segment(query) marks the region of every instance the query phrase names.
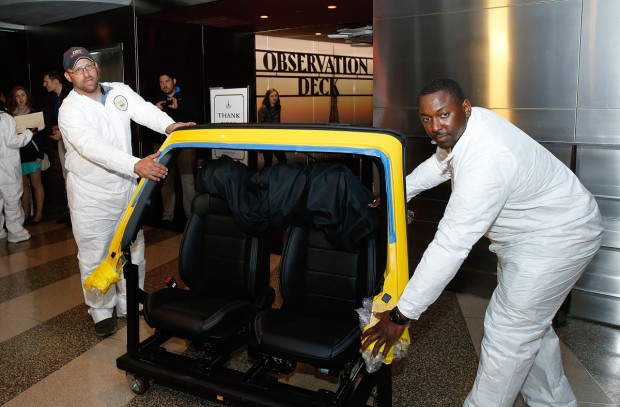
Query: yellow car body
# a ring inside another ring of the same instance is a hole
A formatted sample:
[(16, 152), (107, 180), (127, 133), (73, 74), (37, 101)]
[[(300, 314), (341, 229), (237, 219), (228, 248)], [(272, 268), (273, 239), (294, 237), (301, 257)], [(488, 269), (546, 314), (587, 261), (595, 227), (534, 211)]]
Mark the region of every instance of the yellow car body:
[[(385, 130), (344, 126), (325, 126), (284, 125), (276, 126), (219, 124), (188, 127), (176, 131), (161, 145), (159, 161), (163, 160), (170, 151), (180, 148), (202, 148), (232, 150), (280, 150), (292, 152), (319, 153), (343, 153), (373, 157), (380, 161), (384, 167), (386, 199), (382, 204), (387, 205), (387, 257), (383, 289), (373, 300), (373, 312), (382, 312), (395, 306), (409, 279), (406, 227), (406, 205), (404, 185), (404, 152), (405, 138), (400, 134)], [(130, 244), (141, 225), (140, 214), (135, 211), (147, 199), (145, 195), (152, 192), (154, 181), (142, 178), (112, 240), (107, 257), (98, 268), (84, 283), (86, 289), (106, 292), (110, 285), (119, 280)], [(409, 339), (407, 329), (403, 338), (408, 345)], [(389, 355), (387, 362), (392, 361)]]

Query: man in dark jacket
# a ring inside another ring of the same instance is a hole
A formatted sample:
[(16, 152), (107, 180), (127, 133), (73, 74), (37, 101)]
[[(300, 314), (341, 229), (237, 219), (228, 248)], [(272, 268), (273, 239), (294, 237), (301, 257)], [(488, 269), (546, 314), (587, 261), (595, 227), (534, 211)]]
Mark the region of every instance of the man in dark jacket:
[[(169, 174), (163, 182), (161, 187), (162, 207), (163, 205), (162, 225), (169, 227), (173, 225), (176, 201), (175, 190), (175, 173), (177, 169), (181, 180), (184, 213), (188, 217), (191, 209), (191, 202), (195, 194), (194, 177), (195, 149), (183, 149), (177, 158), (176, 165), (169, 166)], [(161, 91), (152, 101), (153, 104), (176, 121), (186, 121), (199, 122), (198, 104), (188, 96), (187, 92), (182, 92), (173, 73), (164, 70), (159, 76), (159, 84)], [(160, 141), (154, 148), (159, 149)]]
[[(66, 180), (67, 172), (65, 166), (65, 155), (66, 151), (58, 125), (58, 114), (62, 102), (72, 89), (72, 85), (65, 81), (63, 73), (58, 71), (49, 71), (43, 75), (43, 85), (50, 94), (50, 96), (46, 101), (44, 112), (45, 124), (46, 122), (45, 132), (48, 137), (56, 141), (58, 149), (59, 158), (62, 170), (63, 180)], [(70, 224), (70, 215), (67, 207), (65, 212), (58, 222)], [(63, 187), (63, 193), (66, 201), (66, 192)]]

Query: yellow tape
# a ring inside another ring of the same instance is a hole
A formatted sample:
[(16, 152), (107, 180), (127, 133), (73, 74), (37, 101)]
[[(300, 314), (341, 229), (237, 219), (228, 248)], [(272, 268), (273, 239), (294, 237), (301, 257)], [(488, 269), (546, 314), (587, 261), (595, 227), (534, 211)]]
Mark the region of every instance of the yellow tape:
[(103, 295), (105, 295), (111, 286), (117, 282), (120, 281), (121, 277), (122, 264), (118, 264), (114, 267), (108, 262), (103, 262), (98, 267), (83, 283), (85, 289), (91, 292)]

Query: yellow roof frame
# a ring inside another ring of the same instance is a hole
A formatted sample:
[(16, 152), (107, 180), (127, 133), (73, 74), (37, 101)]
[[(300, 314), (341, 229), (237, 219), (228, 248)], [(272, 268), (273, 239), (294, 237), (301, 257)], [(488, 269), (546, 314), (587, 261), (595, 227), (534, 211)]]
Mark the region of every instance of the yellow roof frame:
[[(284, 125), (268, 126), (252, 124), (211, 124), (179, 129), (166, 139), (160, 149), (162, 153), (157, 160), (162, 160), (170, 150), (181, 148), (210, 148), (232, 150), (276, 150), (308, 152), (350, 153), (375, 157), (381, 161), (384, 168), (387, 201), (382, 204), (387, 205), (388, 223), (388, 244), (384, 286), (382, 292), (376, 296), (373, 305), (373, 311), (378, 312), (393, 308), (409, 280), (406, 225), (406, 206), (404, 184), (404, 148), (406, 139), (403, 135), (387, 130), (346, 126), (334, 126)], [(127, 250), (140, 226), (135, 211), (154, 187), (154, 182), (143, 178), (139, 184), (112, 240), (107, 257), (93, 274), (84, 282), (85, 288), (105, 291), (120, 275), (124, 262), (123, 250)]]

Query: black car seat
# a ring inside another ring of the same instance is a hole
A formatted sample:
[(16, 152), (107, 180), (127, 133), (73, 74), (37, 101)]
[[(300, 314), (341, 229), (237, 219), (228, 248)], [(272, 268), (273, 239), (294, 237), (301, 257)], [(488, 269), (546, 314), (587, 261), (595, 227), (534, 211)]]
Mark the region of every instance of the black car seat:
[(325, 369), (340, 369), (348, 362), (359, 358), (360, 336), (359, 318), (355, 309), (361, 307), (363, 299), (376, 293), (383, 271), (378, 271), (375, 238), (364, 239), (355, 252), (338, 250), (331, 246), (320, 230), (310, 227), (292, 227), (284, 247), (279, 270), (281, 294), (284, 302), (280, 309), (262, 310), (255, 318), (251, 342), (260, 353), (294, 363), (301, 362)]
[(192, 203), (192, 210), (186, 226), (180, 247), (179, 260), (179, 274), (188, 289), (174, 288), (169, 287), (149, 294), (144, 303), (144, 316), (147, 323), (161, 334), (190, 340), (195, 344), (208, 343), (216, 349), (229, 350), (244, 343), (247, 338), (249, 323), (259, 310), (272, 306), (274, 291), (269, 285), (270, 275), (269, 240), (248, 235), (237, 224), (226, 202), (219, 197), (205, 193), (198, 193)]

